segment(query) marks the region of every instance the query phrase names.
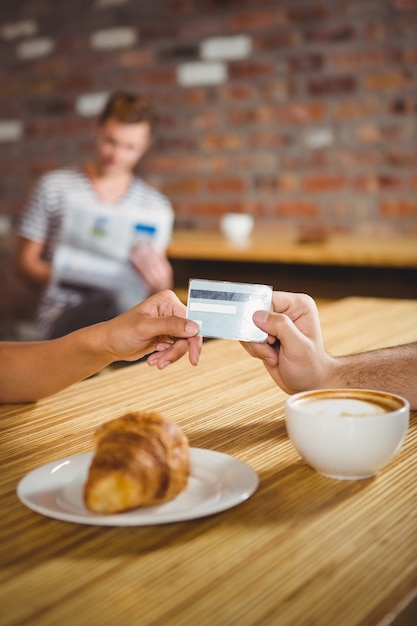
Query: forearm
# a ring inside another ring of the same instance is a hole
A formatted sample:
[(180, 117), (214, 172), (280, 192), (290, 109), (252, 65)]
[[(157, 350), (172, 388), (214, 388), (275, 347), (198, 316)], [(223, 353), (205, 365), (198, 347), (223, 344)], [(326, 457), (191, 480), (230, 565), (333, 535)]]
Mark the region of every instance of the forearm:
[(52, 266), (50, 262), (46, 261), (43, 257), (45, 243), (23, 238), (18, 239), (18, 247), (16, 259), (16, 268), (21, 277), (33, 284), (43, 287), (49, 283), (52, 277)]
[(386, 348), (347, 356), (337, 357), (331, 360), (327, 372), (326, 377), (322, 382), (321, 387), (339, 387), (376, 389), (398, 394), (407, 398), (412, 408), (417, 409), (417, 341), (415, 343)]
[(18, 274), (27, 281), (38, 286), (45, 287), (50, 282), (52, 275), (52, 267), (50, 263), (42, 260), (38, 260), (29, 264), (25, 264), (18, 260), (17, 267)]
[(19, 344), (13, 343), (0, 343), (0, 352), (1, 365), (0, 372), (0, 403), (32, 402), (54, 393), (95, 373), (110, 363), (113, 359), (109, 353), (94, 344), (93, 337), (97, 339), (97, 331), (91, 327), (55, 340)]

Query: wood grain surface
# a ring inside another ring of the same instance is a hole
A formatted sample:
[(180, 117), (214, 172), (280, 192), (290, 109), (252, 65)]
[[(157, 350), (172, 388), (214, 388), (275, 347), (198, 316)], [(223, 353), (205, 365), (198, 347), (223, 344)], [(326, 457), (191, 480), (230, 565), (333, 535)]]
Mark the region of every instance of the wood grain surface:
[(272, 263), (382, 267), (405, 268), (417, 268), (417, 239), (413, 237), (368, 237), (356, 235), (333, 235), (322, 240), (300, 242), (297, 238), (284, 237), (275, 231), (255, 231), (245, 244), (235, 244), (226, 239), (221, 233), (213, 231), (185, 230), (175, 230), (172, 241), (167, 252), (171, 259), (214, 261), (213, 260)]
[[(398, 456), (373, 479), (358, 481), (336, 481), (320, 476), (303, 462), (287, 438), (284, 417), (284, 394), (267, 375), (261, 363), (248, 356), (238, 342), (215, 340), (205, 343), (200, 365), (194, 369), (185, 358), (161, 372), (142, 363), (91, 378), (36, 404), (0, 406), (1, 511), (0, 522), (0, 625), (155, 626), (265, 626), (366, 626), (389, 623), (397, 608), (417, 588), (417, 413), (413, 413), (407, 439)], [(105, 421), (132, 410), (157, 410), (183, 427), (192, 446), (211, 449), (230, 454), (250, 464), (259, 474), (260, 483), (255, 495), (237, 507), (203, 519), (151, 527), (106, 527), (78, 525), (46, 518), (22, 506), (15, 493), (18, 482), (26, 473), (48, 462), (93, 449), (93, 430)], [(336, 355), (417, 339), (417, 302), (351, 298), (323, 306), (320, 310), (326, 345)]]

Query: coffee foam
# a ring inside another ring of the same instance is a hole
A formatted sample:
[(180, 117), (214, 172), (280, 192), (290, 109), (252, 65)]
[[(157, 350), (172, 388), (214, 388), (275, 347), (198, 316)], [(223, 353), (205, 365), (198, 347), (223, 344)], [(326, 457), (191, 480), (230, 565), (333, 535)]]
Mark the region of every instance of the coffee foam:
[(295, 406), (307, 410), (313, 414), (326, 416), (337, 415), (341, 417), (362, 417), (385, 414), (400, 409), (403, 405), (401, 399), (382, 392), (372, 392), (365, 390), (324, 390), (305, 394), (296, 401)]
[(303, 402), (303, 406), (316, 415), (328, 416), (335, 415), (342, 417), (362, 417), (387, 413), (390, 410), (379, 404), (369, 402), (355, 399), (345, 399), (327, 398), (329, 399), (318, 400), (310, 399)]

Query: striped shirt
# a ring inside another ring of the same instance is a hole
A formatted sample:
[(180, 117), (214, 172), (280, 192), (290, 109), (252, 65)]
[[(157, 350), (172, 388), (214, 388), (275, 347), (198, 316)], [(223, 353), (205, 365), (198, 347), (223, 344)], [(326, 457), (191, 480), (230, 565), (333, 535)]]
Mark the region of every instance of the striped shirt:
[[(70, 197), (81, 197), (84, 206), (95, 206), (99, 199), (88, 177), (78, 168), (53, 171), (42, 176), (37, 184), (17, 227), (17, 234), (26, 239), (44, 244), (43, 259), (51, 263), (59, 239), (62, 221)], [(172, 231), (174, 214), (170, 201), (165, 196), (139, 178), (135, 177), (125, 195), (118, 201), (109, 205), (118, 211), (129, 210), (136, 206), (142, 210), (149, 210), (153, 215), (157, 214), (165, 220)], [(41, 337), (47, 337), (50, 326), (64, 308), (82, 303), (82, 290), (63, 288), (56, 285), (49, 285), (41, 298), (37, 319), (39, 330)], [(144, 293), (144, 298), (149, 294)]]

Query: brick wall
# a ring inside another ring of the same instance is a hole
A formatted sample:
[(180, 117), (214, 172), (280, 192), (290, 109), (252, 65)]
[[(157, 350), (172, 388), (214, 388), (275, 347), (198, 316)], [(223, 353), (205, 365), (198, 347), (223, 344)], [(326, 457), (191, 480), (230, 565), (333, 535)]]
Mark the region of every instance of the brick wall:
[(93, 119), (107, 93), (116, 88), (131, 87), (153, 96), (162, 115), (154, 146), (140, 168), (143, 176), (170, 196), (175, 206), (178, 225), (216, 227), (219, 216), (226, 210), (246, 211), (267, 222), (272, 220), (284, 230), (313, 227), (370, 234), (417, 233), (417, 0), (151, 0), (2, 0), (0, 7), (0, 153), (1, 241), (8, 237), (8, 228), (22, 209), (32, 183), (43, 171), (85, 160), (92, 146)]

